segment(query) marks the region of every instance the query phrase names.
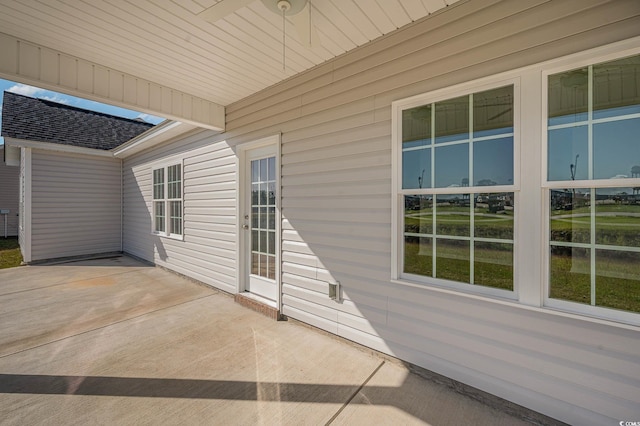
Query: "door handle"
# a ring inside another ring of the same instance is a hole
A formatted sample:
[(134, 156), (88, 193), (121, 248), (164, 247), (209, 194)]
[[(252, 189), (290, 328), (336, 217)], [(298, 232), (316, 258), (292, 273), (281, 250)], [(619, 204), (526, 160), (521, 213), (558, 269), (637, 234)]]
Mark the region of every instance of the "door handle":
[(245, 224), (243, 226), (242, 224), (242, 229), (247, 230), (249, 229), (249, 225)]

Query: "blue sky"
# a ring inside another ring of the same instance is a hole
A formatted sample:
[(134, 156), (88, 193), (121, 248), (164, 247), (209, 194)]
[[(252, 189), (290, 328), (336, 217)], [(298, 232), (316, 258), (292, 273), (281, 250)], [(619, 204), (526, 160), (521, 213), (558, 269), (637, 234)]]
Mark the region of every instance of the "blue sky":
[[(2, 94), (7, 91), (25, 95), (36, 98), (46, 99), (52, 101), (90, 110), (127, 118), (141, 118), (150, 123), (157, 124), (165, 120), (163, 118), (143, 113), (109, 105), (93, 101), (75, 97), (14, 82), (0, 79), (0, 93)], [(0, 97), (0, 112), (2, 109), (2, 105), (3, 97)], [(4, 143), (4, 139), (0, 137), (0, 144)], [(1, 113), (0, 115), (0, 127), (1, 125)]]

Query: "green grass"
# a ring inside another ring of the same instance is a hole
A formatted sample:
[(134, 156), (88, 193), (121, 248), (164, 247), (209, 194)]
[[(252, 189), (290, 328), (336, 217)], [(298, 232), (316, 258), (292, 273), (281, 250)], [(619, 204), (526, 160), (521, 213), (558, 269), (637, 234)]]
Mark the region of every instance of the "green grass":
[(0, 269), (15, 267), (21, 265), (22, 261), (22, 256), (19, 247), (17, 238), (8, 238), (6, 239), (0, 238)]

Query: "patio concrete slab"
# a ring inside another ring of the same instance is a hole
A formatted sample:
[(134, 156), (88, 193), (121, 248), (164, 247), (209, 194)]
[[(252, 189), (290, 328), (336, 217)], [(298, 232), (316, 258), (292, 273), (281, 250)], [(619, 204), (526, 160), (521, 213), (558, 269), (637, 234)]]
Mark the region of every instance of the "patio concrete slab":
[[(236, 304), (228, 295), (202, 286), (158, 268), (151, 268), (126, 257), (116, 261), (88, 261), (71, 264), (27, 267), (0, 273), (0, 286), (14, 289), (0, 296), (0, 423), (13, 425), (34, 424), (312, 424), (460, 424), (470, 420), (474, 425), (518, 424), (518, 420), (412, 374), (372, 353), (294, 322), (276, 322)], [(25, 283), (24, 291), (15, 280)], [(448, 418), (445, 409), (456, 415)]]

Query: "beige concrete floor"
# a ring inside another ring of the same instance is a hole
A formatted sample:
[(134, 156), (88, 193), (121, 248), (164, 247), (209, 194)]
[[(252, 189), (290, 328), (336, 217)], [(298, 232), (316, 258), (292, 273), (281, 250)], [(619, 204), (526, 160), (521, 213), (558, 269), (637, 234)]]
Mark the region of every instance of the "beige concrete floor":
[(523, 421), (411, 373), (404, 367), (348, 343), (293, 322), (274, 322), (233, 302), (231, 297), (158, 268), (150, 267), (126, 257), (50, 265), (23, 267), (0, 271), (0, 424), (20, 425), (113, 424), (159, 425), (172, 424), (346, 424), (519, 425)]

